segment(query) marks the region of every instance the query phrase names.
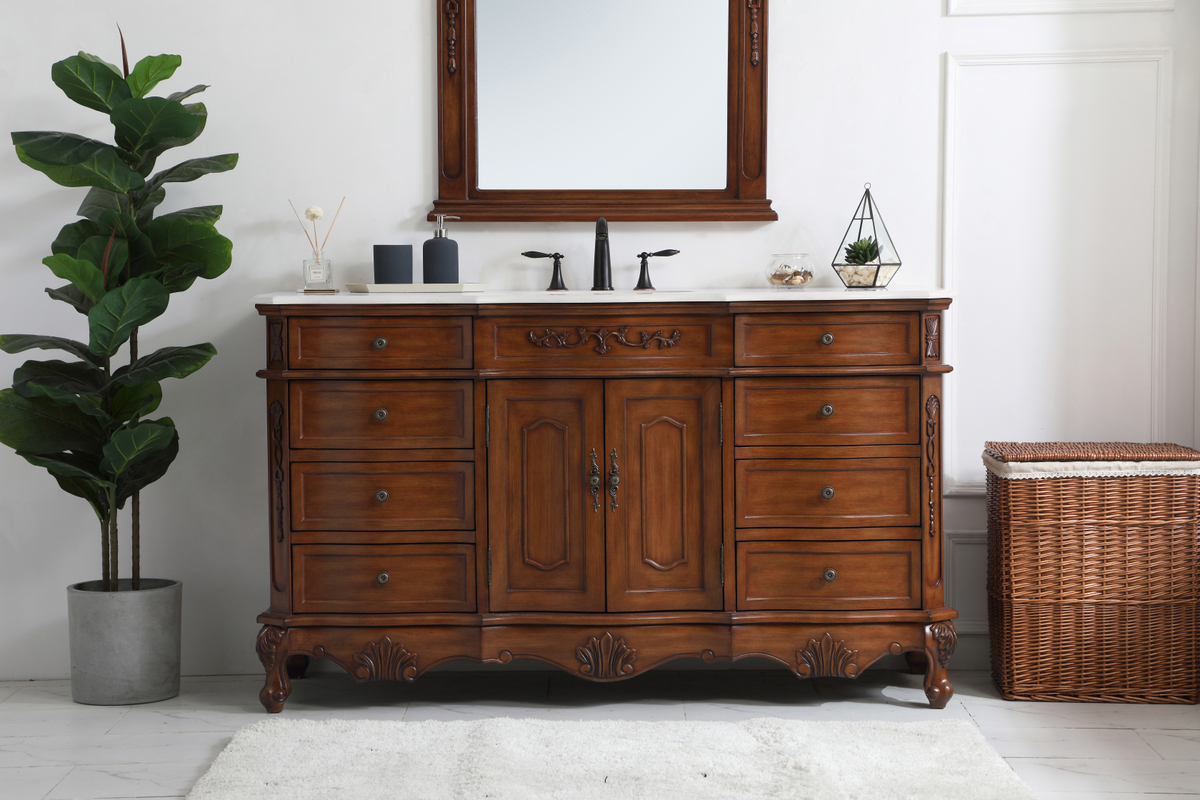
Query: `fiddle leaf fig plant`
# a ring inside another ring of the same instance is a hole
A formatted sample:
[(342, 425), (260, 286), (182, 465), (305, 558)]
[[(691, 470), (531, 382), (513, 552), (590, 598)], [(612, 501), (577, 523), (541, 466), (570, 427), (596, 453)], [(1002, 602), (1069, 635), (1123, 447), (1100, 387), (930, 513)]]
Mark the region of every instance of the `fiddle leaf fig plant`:
[(133, 497), (132, 588), (140, 588), (139, 491), (163, 476), (179, 451), (179, 433), (170, 417), (151, 418), (162, 400), (162, 380), (184, 378), (204, 366), (217, 352), (211, 343), (166, 347), (139, 357), (137, 331), (166, 312), (172, 294), (188, 290), (198, 278), (214, 279), (231, 265), (232, 243), (215, 229), (222, 206), (196, 207), (154, 217), (170, 183), (187, 182), (236, 167), (237, 153), (190, 159), (155, 173), (157, 160), (169, 150), (193, 142), (204, 129), (208, 116), (204, 104), (182, 102), (209, 87), (201, 85), (163, 97), (146, 96), (161, 82), (171, 77), (183, 61), (176, 55), (147, 56), (130, 69), (122, 37), (122, 68), (83, 52), (52, 65), (51, 79), (73, 102), (106, 115), (113, 126), (113, 144), (64, 132), (24, 131), (11, 134), (18, 159), (62, 186), (88, 188), (74, 220), (62, 228), (42, 263), (66, 285), (45, 289), (48, 295), (86, 317), (86, 341), (47, 335), (0, 334), (0, 350), (12, 354), (35, 350), (56, 351), (72, 360), (29, 360), (14, 372), (12, 387), (0, 391), (0, 440), (33, 465), (47, 469), (64, 491), (87, 501), (100, 522), (104, 590), (115, 591), (118, 585), (117, 512)]

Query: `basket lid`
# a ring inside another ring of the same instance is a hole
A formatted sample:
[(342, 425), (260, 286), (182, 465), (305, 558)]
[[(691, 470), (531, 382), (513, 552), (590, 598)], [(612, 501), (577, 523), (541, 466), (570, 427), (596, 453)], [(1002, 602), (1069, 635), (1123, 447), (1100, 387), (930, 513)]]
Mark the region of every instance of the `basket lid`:
[(985, 442), (985, 452), (1000, 462), (1078, 461), (1200, 461), (1200, 451), (1175, 444), (1165, 443), (1089, 442)]

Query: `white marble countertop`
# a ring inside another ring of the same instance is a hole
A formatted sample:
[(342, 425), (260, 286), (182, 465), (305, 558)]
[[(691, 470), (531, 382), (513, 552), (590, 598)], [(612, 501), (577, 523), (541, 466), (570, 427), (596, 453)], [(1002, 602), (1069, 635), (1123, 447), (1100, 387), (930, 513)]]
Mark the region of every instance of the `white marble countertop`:
[(747, 288), (722, 290), (672, 291), (636, 291), (630, 290), (600, 291), (578, 290), (561, 292), (537, 291), (494, 291), (451, 293), (353, 293), (343, 290), (335, 294), (305, 294), (294, 291), (263, 294), (252, 297), (255, 304), (276, 305), (357, 305), (422, 304), (479, 305), (539, 303), (543, 304), (656, 303), (748, 302), (753, 301), (781, 302), (927, 299), (954, 298), (954, 293), (944, 289), (909, 287), (895, 287), (883, 289), (808, 288), (800, 289)]

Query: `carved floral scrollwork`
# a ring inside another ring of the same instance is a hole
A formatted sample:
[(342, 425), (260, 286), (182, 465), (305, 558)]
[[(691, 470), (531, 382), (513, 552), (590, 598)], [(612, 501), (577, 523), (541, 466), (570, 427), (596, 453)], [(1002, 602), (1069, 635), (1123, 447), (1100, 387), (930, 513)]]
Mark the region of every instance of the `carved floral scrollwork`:
[(935, 534), (936, 510), (937, 438), (940, 404), (939, 398), (935, 395), (930, 395), (926, 403), (926, 431), (927, 439), (926, 444), (927, 466), (929, 522), (929, 534), (932, 538)]
[(285, 629), (269, 625), (265, 625), (260, 631), (256, 640), (256, 652), (265, 669), (269, 672), (276, 666), (278, 658), (278, 652), (285, 635)]
[(834, 641), (830, 633), (826, 633), (819, 642), (815, 639), (810, 639), (806, 647), (796, 651), (798, 673), (802, 678), (823, 677), (856, 677), (858, 673), (856, 661), (859, 651), (846, 648), (844, 640)]
[(605, 632), (601, 638), (593, 637), (583, 645), (576, 649), (576, 657), (582, 663), (578, 671), (583, 675), (598, 679), (624, 677), (634, 671), (633, 663), (636, 659), (636, 650), (628, 647), (624, 639), (615, 639), (610, 632)]
[(282, 319), (271, 319), (268, 324), (269, 332), (269, 345), (268, 360), (269, 364), (277, 364), (284, 362), (284, 348), (283, 329), (284, 323)]
[(749, 30), (751, 43), (750, 46), (750, 61), (751, 65), (757, 67), (760, 62), (760, 40), (759, 11), (761, 7), (761, 0), (747, 0), (747, 6), (750, 12), (750, 21)]
[(675, 329), (669, 337), (665, 337), (662, 330), (652, 333), (640, 332), (636, 341), (627, 340), (628, 326), (612, 331), (602, 328), (595, 331), (589, 331), (582, 326), (576, 329), (580, 339), (574, 342), (569, 341), (570, 333), (559, 333), (547, 328), (544, 335), (540, 337), (533, 331), (528, 332), (528, 340), (537, 347), (557, 347), (571, 349), (585, 344), (594, 337), (597, 341), (596, 352), (602, 355), (613, 351), (607, 342), (611, 337), (616, 343), (629, 347), (648, 349), (652, 343), (657, 342), (659, 350), (675, 346), (681, 338), (681, 332)]
[(272, 402), (269, 408), (269, 415), (271, 427), (272, 481), (272, 498), (274, 511), (275, 537), (276, 541), (282, 543), (284, 539), (284, 485), (285, 473), (283, 467), (283, 444), (282, 417), (284, 412), (283, 405), (277, 400)]
[(378, 642), (369, 642), (363, 652), (352, 655), (352, 662), (355, 666), (353, 674), (356, 679), (361, 681), (394, 680), (415, 681), (418, 672), (416, 655), (406, 650), (400, 642), (394, 643), (386, 636)]
[(931, 360), (940, 360), (939, 326), (941, 318), (937, 315), (924, 316), (925, 338), (925, 358)]
[(930, 633), (937, 648), (937, 661), (943, 669), (947, 668), (950, 659), (955, 651), (957, 643), (957, 633), (951, 621), (937, 622), (930, 626)]
[(444, 10), (447, 20), (447, 71), (453, 75), (457, 70), (457, 21), (460, 8), (457, 0), (446, 0)]

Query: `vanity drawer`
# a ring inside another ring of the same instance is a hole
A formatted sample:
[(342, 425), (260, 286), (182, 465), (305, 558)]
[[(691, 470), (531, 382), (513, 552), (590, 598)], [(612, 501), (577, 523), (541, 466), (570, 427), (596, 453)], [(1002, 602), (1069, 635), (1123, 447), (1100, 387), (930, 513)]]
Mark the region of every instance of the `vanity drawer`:
[(569, 316), (505, 317), (483, 318), (476, 321), (475, 334), (476, 366), (481, 369), (503, 368), (602, 371), (610, 369), (638, 370), (725, 368), (732, 364), (732, 322), (730, 317), (589, 314), (581, 313)]
[(470, 612), (475, 611), (474, 546), (462, 544), (408, 545), (298, 545), (293, 547), (293, 606), (296, 613), (353, 613)]
[(473, 382), (465, 381), (293, 381), (290, 385), (290, 447), (294, 449), (314, 448), (359, 449), (468, 449), (474, 446), (473, 411)]
[(740, 315), (736, 317), (734, 350), (736, 366), (813, 366), (918, 364), (920, 360), (919, 314), (915, 312), (881, 312), (877, 313), (817, 313)]
[(466, 369), (472, 367), (472, 322), (470, 317), (294, 317), (289, 320), (289, 341), (288, 366), (292, 369)]
[(291, 463), (292, 529), (304, 531), (468, 530), (474, 528), (474, 464), (470, 462), (320, 463)]
[(738, 446), (874, 445), (919, 443), (919, 379), (915, 377), (883, 377), (752, 378), (735, 380), (735, 441)]
[(736, 525), (743, 528), (920, 526), (919, 488), (920, 478), (920, 458), (878, 458), (874, 459), (761, 459), (736, 461), (735, 510)]
[(872, 542), (741, 542), (737, 544), (737, 607), (739, 611), (758, 610), (805, 610), (904, 609), (921, 608), (920, 579), (920, 543), (915, 541), (876, 541)]

